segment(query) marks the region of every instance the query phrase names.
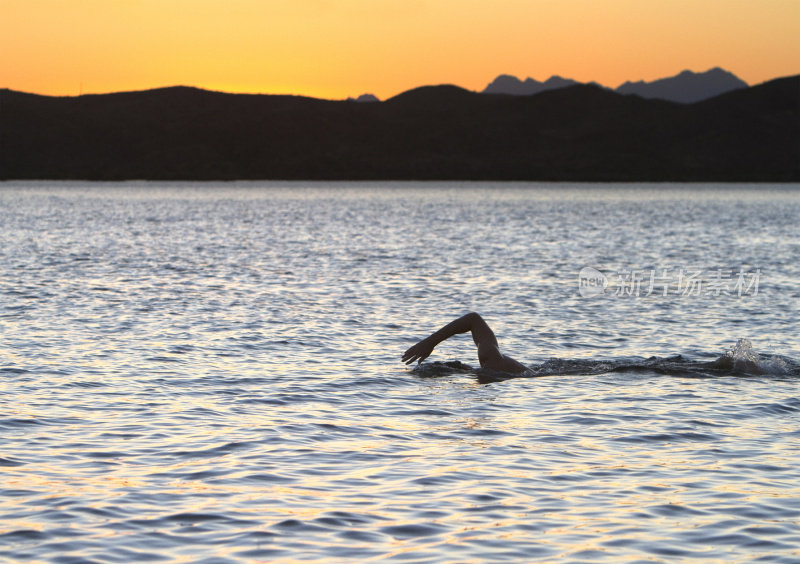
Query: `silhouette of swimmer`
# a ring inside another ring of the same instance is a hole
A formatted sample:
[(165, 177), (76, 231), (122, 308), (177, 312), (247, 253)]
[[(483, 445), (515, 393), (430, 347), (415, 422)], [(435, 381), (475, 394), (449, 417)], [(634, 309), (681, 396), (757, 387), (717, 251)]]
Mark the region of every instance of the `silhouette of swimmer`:
[(402, 357), (403, 362), (410, 364), (415, 361), (420, 362), (429, 356), (438, 344), (456, 334), (470, 332), (477, 348), (480, 365), (484, 369), (511, 374), (518, 374), (528, 371), (527, 367), (508, 356), (504, 355), (500, 352), (497, 340), (492, 330), (479, 314), (471, 312), (450, 323), (406, 350)]

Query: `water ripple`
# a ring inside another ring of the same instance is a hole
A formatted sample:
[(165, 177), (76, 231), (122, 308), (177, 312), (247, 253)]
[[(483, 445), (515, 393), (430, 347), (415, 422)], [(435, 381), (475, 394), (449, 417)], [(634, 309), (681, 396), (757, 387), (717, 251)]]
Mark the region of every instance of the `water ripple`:
[[(673, 560), (795, 562), (800, 541), (800, 480), (798, 375), (797, 238), (800, 192), (794, 187), (435, 184), (159, 184), (15, 183), (0, 185), (0, 431), (0, 551), (8, 561), (67, 562), (457, 562), (484, 561), (636, 562)], [(759, 296), (652, 296), (581, 299), (576, 274), (588, 264), (612, 273), (627, 268), (760, 268), (764, 276)], [(511, 379), (481, 372), (468, 335), (442, 343), (428, 361), (411, 370), (398, 361), (403, 350), (457, 314), (477, 309), (490, 321), (504, 351), (532, 366), (528, 377)]]

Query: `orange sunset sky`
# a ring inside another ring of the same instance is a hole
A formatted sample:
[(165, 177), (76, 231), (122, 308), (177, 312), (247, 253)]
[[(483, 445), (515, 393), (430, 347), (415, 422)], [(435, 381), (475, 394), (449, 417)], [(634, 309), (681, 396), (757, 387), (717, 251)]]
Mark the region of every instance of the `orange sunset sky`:
[(145, 89), (179, 84), (232, 92), (286, 93), (338, 99), (370, 92), (383, 99), (419, 85), (449, 83), (480, 91), (500, 72), (543, 80), (556, 73), (583, 82), (596, 81), (612, 88), (627, 80), (655, 80), (688, 69), (699, 72), (720, 65), (751, 84), (800, 73), (800, 0), (203, 0), (0, 0), (0, 87), (43, 94), (64, 95)]

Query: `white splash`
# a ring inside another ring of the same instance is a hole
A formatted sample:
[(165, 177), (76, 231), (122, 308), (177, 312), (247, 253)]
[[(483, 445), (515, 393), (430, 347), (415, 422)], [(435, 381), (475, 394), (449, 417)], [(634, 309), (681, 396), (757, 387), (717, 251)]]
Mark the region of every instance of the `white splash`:
[(785, 374), (787, 371), (787, 366), (785, 361), (779, 357), (775, 356), (767, 356), (762, 358), (753, 348), (751, 341), (745, 338), (740, 338), (730, 350), (726, 352), (726, 356), (732, 360), (734, 371), (755, 374)]

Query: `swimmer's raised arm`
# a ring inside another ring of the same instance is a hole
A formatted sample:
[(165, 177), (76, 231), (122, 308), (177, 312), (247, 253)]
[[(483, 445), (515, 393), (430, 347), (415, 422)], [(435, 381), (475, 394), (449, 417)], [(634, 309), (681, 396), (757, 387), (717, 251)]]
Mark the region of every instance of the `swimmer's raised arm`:
[(525, 371), (526, 367), (513, 359), (500, 353), (498, 343), (493, 332), (480, 315), (475, 312), (471, 312), (451, 322), (437, 331), (406, 350), (402, 357), (402, 361), (409, 365), (415, 361), (420, 362), (429, 356), (438, 344), (456, 334), (470, 332), (477, 347), (479, 360), (482, 368), (512, 373), (517, 373)]

